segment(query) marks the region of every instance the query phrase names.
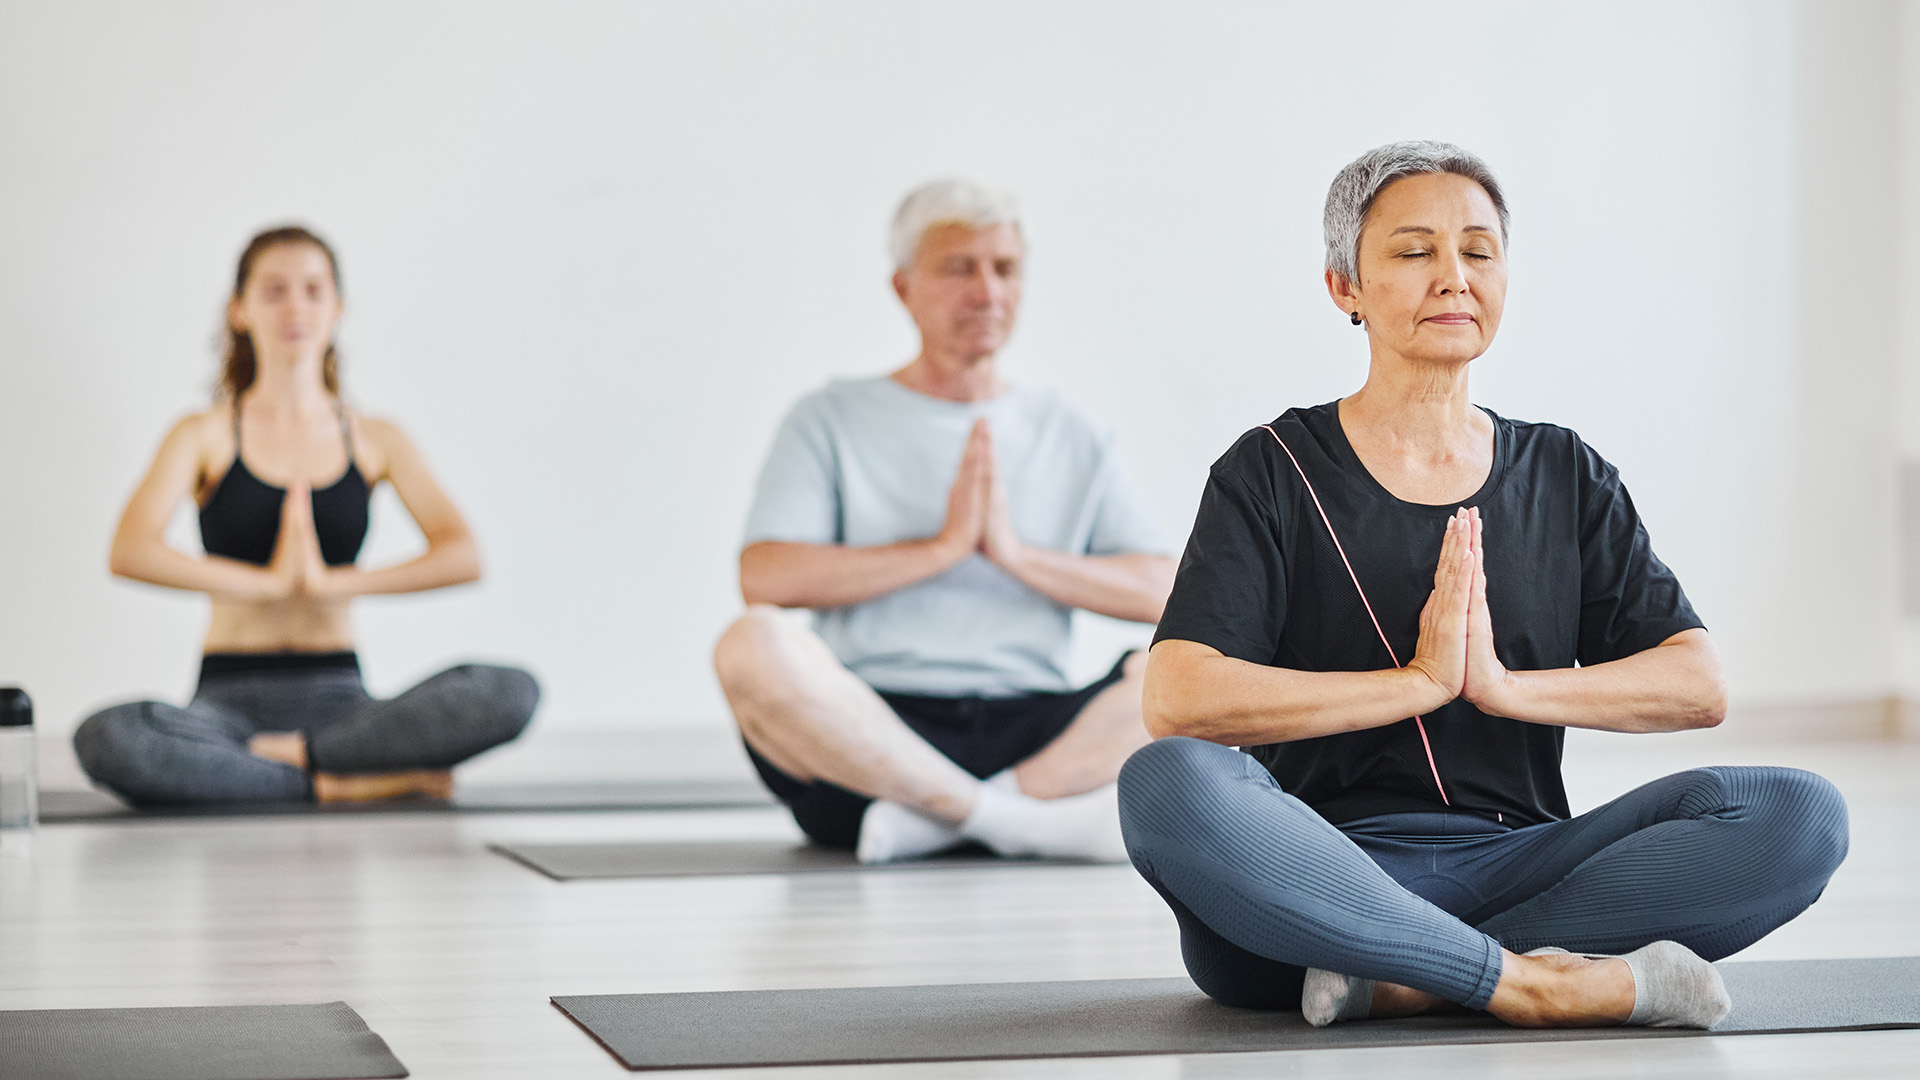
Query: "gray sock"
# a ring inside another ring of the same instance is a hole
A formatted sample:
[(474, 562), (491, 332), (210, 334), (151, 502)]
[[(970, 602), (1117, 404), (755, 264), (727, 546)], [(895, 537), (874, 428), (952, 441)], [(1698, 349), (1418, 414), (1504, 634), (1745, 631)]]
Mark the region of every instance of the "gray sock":
[(1374, 980), (1348, 976), (1321, 969), (1307, 969), (1303, 985), (1301, 1007), (1303, 1016), (1314, 1028), (1324, 1027), (1336, 1021), (1363, 1019), (1369, 1017), (1374, 987)]
[(1677, 942), (1662, 940), (1621, 956), (1632, 972), (1635, 988), (1635, 1003), (1627, 1025), (1634, 1026), (1709, 1028), (1727, 1016), (1732, 1003), (1717, 968)]

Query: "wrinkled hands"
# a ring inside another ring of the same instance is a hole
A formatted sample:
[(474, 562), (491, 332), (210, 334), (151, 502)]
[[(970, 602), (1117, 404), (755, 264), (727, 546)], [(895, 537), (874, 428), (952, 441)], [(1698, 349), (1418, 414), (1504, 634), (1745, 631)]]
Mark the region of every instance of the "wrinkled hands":
[(1495, 652), (1492, 624), (1486, 594), (1484, 526), (1477, 508), (1459, 510), (1448, 522), (1436, 570), (1434, 589), (1422, 611), (1417, 648), (1407, 667), (1426, 677), (1434, 686), (1437, 698), (1433, 708), (1462, 697), (1489, 715), (1501, 715), (1500, 698), (1512, 679)]
[(973, 424), (949, 498), (946, 520), (936, 540), (948, 546), (957, 562), (976, 552), (1011, 570), (1023, 557), (1025, 549), (1013, 528), (1005, 482), (995, 454), (988, 422), (983, 416)]

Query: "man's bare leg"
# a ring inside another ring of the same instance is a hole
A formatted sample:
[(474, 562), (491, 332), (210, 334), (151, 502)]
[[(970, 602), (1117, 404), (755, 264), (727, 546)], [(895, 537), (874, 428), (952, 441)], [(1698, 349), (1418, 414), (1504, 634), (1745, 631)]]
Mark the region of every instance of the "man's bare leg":
[(1121, 679), (1098, 693), (1063, 732), (1038, 752), (1015, 767), (1014, 773), (1021, 792), (1036, 798), (1049, 799), (1091, 792), (1115, 781), (1122, 766), (1134, 752), (1151, 741), (1142, 721), (1141, 693), (1146, 660), (1144, 650), (1127, 656)]
[(873, 691), (848, 671), (813, 631), (773, 607), (754, 605), (724, 633), (716, 649), (716, 670), (744, 737), (769, 762), (799, 780), (821, 779), (875, 798), (862, 820), (857, 854), (865, 862), (927, 855), (971, 837), (1001, 854), (1124, 858), (1110, 786), (1081, 796), (1043, 799), (981, 782), (916, 735)]
[(980, 782), (913, 732), (871, 688), (845, 668), (821, 639), (793, 615), (769, 605), (752, 605), (721, 637), (715, 651), (715, 668), (738, 725), (748, 744), (778, 768), (799, 780), (823, 780), (878, 799), (888, 800), (957, 826), (974, 811)]

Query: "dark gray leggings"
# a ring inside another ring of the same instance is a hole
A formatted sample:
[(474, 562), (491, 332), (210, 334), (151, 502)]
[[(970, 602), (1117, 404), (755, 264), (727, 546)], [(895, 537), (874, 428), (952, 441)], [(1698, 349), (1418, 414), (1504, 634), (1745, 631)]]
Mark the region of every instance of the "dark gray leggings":
[(441, 672), (390, 700), (370, 698), (356, 666), (303, 670), (254, 671), (203, 676), (193, 700), (185, 708), (149, 700), (113, 706), (86, 719), (74, 733), (75, 751), (88, 776), (136, 804), (298, 801), (312, 799), (309, 775), (299, 768), (249, 754), (247, 739), (264, 731), (299, 731), (308, 735), (310, 766), (316, 772), (359, 773), (448, 768), (518, 735), (530, 719), (540, 695), (533, 677), (518, 669), (486, 665), (463, 665)]
[(1475, 1008), (1485, 1008), (1501, 973), (1501, 946), (1518, 953), (1549, 945), (1583, 952), (1620, 953), (1664, 938), (1677, 941), (1712, 961), (1738, 951), (1797, 915), (1817, 898), (1848, 849), (1847, 812), (1840, 792), (1817, 774), (1777, 767), (1704, 767), (1656, 780), (1578, 818), (1515, 829), (1460, 813), (1389, 814), (1335, 827), (1279, 787), (1260, 762), (1233, 749), (1184, 737), (1149, 744), (1128, 761), (1119, 778), (1120, 816), (1131, 860), (1177, 915), (1188, 973), (1204, 992), (1230, 1005), (1268, 1009), (1297, 1008), (1304, 968), (1312, 967), (1409, 986)]

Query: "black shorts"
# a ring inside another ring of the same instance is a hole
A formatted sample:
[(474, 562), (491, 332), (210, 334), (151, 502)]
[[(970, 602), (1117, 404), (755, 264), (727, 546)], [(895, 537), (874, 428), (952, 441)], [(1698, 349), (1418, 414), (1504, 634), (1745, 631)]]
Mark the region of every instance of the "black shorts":
[[(1005, 698), (920, 696), (879, 691), (881, 697), (914, 732), (969, 773), (983, 779), (1034, 756), (1069, 726), (1093, 697), (1121, 679), (1128, 652), (1103, 677), (1078, 691), (1040, 692)], [(856, 846), (861, 819), (872, 798), (823, 781), (801, 781), (783, 772), (747, 746), (748, 754), (768, 789), (791, 810), (798, 826), (817, 844), (852, 851)]]

